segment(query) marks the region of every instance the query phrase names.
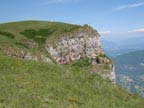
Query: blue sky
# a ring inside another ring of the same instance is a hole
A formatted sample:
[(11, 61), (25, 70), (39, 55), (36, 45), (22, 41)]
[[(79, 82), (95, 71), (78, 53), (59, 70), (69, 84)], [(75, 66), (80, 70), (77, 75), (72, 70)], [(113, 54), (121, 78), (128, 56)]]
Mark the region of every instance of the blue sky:
[(7, 22), (23, 20), (48, 20), (65, 22), (79, 24), (88, 24), (92, 26), (96, 29), (103, 35), (118, 35), (131, 34), (135, 34), (139, 33), (144, 34), (144, 0), (0, 0), (0, 23)]

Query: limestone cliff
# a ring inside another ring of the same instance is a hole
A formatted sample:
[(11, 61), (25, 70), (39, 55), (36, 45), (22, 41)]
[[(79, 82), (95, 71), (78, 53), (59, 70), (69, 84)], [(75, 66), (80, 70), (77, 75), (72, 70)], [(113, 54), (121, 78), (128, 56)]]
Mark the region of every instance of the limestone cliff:
[(100, 40), (99, 35), (97, 32), (90, 28), (83, 28), (85, 29), (80, 29), (80, 30), (74, 33), (70, 34), (66, 34), (59, 39), (56, 43), (52, 45), (47, 42), (46, 44), (46, 48), (47, 50), (56, 62), (60, 64), (64, 64), (69, 63), (73, 61), (78, 60), (83, 57), (87, 57), (91, 59), (95, 59), (97, 55), (102, 54), (103, 54), (103, 52), (101, 48), (101, 44)]
[[(23, 59), (39, 61), (49, 63), (66, 64), (70, 64), (74, 62), (84, 58), (88, 58), (91, 65), (89, 72), (98, 74), (105, 78), (108, 78), (113, 81), (115, 80), (114, 64), (112, 60), (107, 57), (102, 49), (101, 45), (100, 36), (98, 32), (91, 27), (87, 25), (83, 26), (78, 26), (58, 23), (59, 27), (55, 24), (54, 23), (50, 23), (50, 27), (52, 24), (55, 25), (48, 29), (42, 29), (38, 30), (28, 29), (19, 30), (20, 32), (20, 36), (16, 38), (15, 39), (16, 36), (10, 33), (4, 32), (3, 31), (1, 35), (6, 36), (6, 38), (10, 38), (9, 39), (7, 43), (4, 43), (6, 42), (0, 43), (0, 54), (4, 54), (5, 55)], [(17, 41), (20, 37), (22, 38), (16, 43), (18, 44), (14, 44), (12, 42), (13, 42)], [(40, 42), (43, 44), (41, 48), (38, 47)], [(52, 36), (54, 31), (56, 35)], [(10, 40), (11, 42), (13, 44), (8, 44)], [(63, 27), (62, 29), (58, 29), (61, 27)], [(22, 47), (18, 47), (20, 46), (24, 46), (24, 48)], [(66, 30), (67, 27), (71, 27), (69, 28)], [(12, 36), (14, 37), (9, 37)]]
[(92, 71), (93, 72), (97, 73), (102, 76), (102, 77), (112, 79), (110, 80), (115, 81), (115, 77), (114, 64), (104, 53), (101, 46), (100, 36), (97, 31), (92, 28), (88, 26), (84, 26), (86, 27), (81, 28), (73, 33), (69, 33), (62, 36), (52, 44), (51, 43), (50, 45), (48, 40), (45, 46), (46, 49), (54, 61), (59, 64), (68, 64), (79, 59), (87, 57), (93, 66), (94, 67), (99, 67), (97, 68), (93, 68)]

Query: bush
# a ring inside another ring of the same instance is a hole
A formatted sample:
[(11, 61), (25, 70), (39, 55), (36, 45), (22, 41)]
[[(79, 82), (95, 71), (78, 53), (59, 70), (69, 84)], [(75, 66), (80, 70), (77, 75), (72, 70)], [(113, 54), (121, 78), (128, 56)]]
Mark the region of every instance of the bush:
[(110, 69), (110, 68), (109, 64), (105, 64), (104, 67), (104, 69), (108, 69), (106, 70)]
[(102, 57), (106, 57), (106, 55), (105, 54), (101, 54), (98, 56)]
[(96, 61), (99, 65), (100, 61), (100, 57), (98, 55), (96, 58)]
[(3, 31), (0, 31), (0, 34), (8, 37), (9, 38), (14, 39), (16, 37), (11, 33)]
[(30, 39), (34, 39), (34, 38), (36, 35), (37, 34), (35, 30), (31, 29), (27, 30), (25, 30), (22, 32), (19, 33)]
[(45, 37), (52, 34), (54, 31), (55, 30), (49, 29), (41, 29), (37, 31), (37, 35), (40, 35)]
[(73, 63), (72, 66), (81, 67), (89, 67), (91, 65), (89, 59), (90, 58), (83, 58)]
[(24, 31), (19, 34), (21, 34), (30, 39), (34, 40), (36, 42), (40, 45), (44, 44), (46, 39), (46, 36), (51, 34), (53, 32), (48, 30), (50, 29), (41, 29), (37, 31), (32, 29), (28, 29), (30, 30), (24, 30)]

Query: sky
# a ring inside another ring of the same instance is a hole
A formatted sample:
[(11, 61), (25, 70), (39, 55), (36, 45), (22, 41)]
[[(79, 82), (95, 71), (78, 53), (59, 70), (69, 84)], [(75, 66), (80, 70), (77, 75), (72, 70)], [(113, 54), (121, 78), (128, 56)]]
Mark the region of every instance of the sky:
[(130, 34), (144, 34), (144, 0), (0, 0), (0, 23), (25, 20), (38, 20), (55, 21), (71, 23), (83, 25), (84, 24), (88, 24), (98, 30), (98, 32), (102, 35), (121, 35), (119, 36)]

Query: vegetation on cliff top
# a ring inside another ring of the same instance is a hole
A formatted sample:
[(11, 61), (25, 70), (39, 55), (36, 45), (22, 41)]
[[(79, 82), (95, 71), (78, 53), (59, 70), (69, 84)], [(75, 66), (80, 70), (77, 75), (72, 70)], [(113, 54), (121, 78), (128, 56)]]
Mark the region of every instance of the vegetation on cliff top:
[(69, 36), (82, 30), (91, 30), (91, 32), (94, 31), (92, 28), (87, 25), (82, 26), (73, 24), (70, 24), (58, 22), (37, 21), (22, 21), (20, 22), (16, 22), (0, 24), (0, 53), (5, 50), (4, 54), (8, 52), (12, 52), (12, 50), (14, 50), (18, 52), (20, 52), (16, 50), (22, 50), (26, 53), (27, 52), (29, 52), (35, 55), (40, 55), (40, 52), (44, 54), (45, 55), (50, 57), (49, 55), (45, 49), (46, 44), (53, 44), (58, 41), (56, 41), (56, 40), (64, 36), (64, 35)]
[[(78, 28), (82, 28), (82, 26), (71, 24), (64, 23), (58, 22), (54, 22), (38, 21), (24, 21), (22, 22), (16, 22), (10, 23), (0, 24), (0, 35), (3, 36), (4, 36), (9, 39), (9, 40), (14, 39), (19, 43), (23, 43), (23, 39), (25, 39), (26, 38), (31, 40), (35, 42), (40, 46), (44, 44), (47, 38), (49, 38), (49, 40), (53, 40), (54, 39), (59, 37), (57, 36), (60, 36), (66, 33), (69, 33), (74, 31), (78, 29)], [(1, 37), (0, 39), (1, 41)]]
[(5, 108), (41, 108), (45, 107), (56, 108), (143, 108), (144, 104), (144, 99), (143, 99), (136, 95), (132, 95), (128, 93), (122, 89), (110, 83), (109, 80), (104, 80), (100, 77), (95, 74), (91, 74), (84, 71), (78, 69), (74, 66), (71, 67), (66, 65), (53, 65), (41, 63), (37, 63), (32, 61), (28, 61), (20, 60), (3, 56), (0, 55), (0, 107)]

